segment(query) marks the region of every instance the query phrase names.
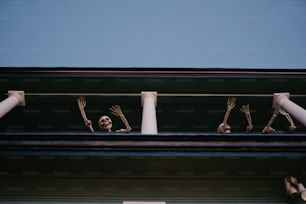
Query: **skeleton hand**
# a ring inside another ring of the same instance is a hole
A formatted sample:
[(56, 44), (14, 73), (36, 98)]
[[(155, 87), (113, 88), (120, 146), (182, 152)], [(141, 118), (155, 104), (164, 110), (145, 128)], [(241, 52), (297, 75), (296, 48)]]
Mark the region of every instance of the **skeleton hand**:
[(114, 105), (116, 106), (113, 106), (109, 109), (113, 115), (117, 116), (121, 117), (119, 116), (123, 114), (123, 113), (119, 105)]
[(272, 133), (276, 132), (276, 130), (270, 126), (265, 126), (263, 130), (262, 129), (262, 133)]
[(80, 109), (84, 109), (86, 106), (86, 101), (84, 97), (82, 96), (77, 99), (78, 105)]
[(240, 109), (241, 112), (245, 113), (249, 113), (250, 112), (249, 108), (249, 104), (245, 105), (243, 105)]
[(88, 119), (85, 112), (86, 102), (85, 98), (82, 96), (77, 99), (79, 109), (80, 109), (81, 114), (86, 126), (92, 131), (90, 132), (94, 132), (94, 129), (93, 129), (91, 120)]
[(119, 105), (114, 105), (116, 106), (113, 106), (109, 109), (113, 115), (118, 116), (119, 116), (124, 124), (125, 124), (126, 128), (126, 129), (115, 130), (117, 131), (115, 132), (130, 132), (132, 129), (124, 115)]
[(227, 109), (231, 110), (235, 107), (236, 103), (234, 102), (236, 102), (236, 98), (234, 97), (230, 97), (229, 99), (228, 97), (227, 104)]

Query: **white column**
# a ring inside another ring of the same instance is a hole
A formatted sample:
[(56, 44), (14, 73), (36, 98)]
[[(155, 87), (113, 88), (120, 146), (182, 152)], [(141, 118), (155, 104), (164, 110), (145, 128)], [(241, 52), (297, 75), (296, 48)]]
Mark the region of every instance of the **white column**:
[(157, 134), (157, 121), (156, 116), (157, 96), (157, 92), (141, 92), (141, 102), (143, 109), (142, 115), (141, 134)]
[(25, 106), (25, 102), (24, 91), (8, 91), (8, 98), (4, 99), (1, 103), (0, 101), (0, 118), (1, 118), (15, 107), (18, 106)]
[(274, 93), (273, 98), (273, 107), (275, 108), (280, 107), (290, 114), (302, 124), (306, 127), (306, 110), (301, 107), (295, 103), (290, 100), (289, 99), (289, 93)]

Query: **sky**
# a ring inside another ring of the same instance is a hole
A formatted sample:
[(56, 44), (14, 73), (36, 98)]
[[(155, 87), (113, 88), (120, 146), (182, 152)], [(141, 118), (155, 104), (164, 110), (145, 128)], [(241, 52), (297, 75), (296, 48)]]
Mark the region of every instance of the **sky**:
[(43, 67), (158, 67), (223, 68), (279, 68), (306, 69), (306, 0), (300, 0), (0, 0), (0, 67), (10, 66)]

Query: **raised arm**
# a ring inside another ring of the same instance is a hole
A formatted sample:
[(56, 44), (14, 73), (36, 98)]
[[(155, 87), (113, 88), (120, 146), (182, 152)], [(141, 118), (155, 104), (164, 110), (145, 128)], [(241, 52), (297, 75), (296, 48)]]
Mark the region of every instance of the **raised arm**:
[(223, 122), (218, 126), (217, 131), (220, 133), (230, 133), (231, 131), (231, 127), (229, 126), (227, 121), (228, 121), (231, 110), (235, 107), (236, 103), (236, 98), (234, 97), (230, 97), (229, 99), (228, 97), (227, 104), (227, 108), (226, 112), (224, 116)]
[(94, 129), (93, 129), (91, 120), (88, 119), (85, 112), (86, 102), (85, 98), (82, 96), (77, 99), (79, 109), (80, 109), (81, 114), (86, 126), (90, 129), (91, 132), (94, 132)]
[(116, 130), (116, 132), (124, 132), (126, 133), (131, 131), (132, 129), (124, 115), (119, 105), (115, 105), (113, 106), (109, 109), (113, 115), (120, 117), (120, 118), (124, 124), (126, 128), (124, 129)]

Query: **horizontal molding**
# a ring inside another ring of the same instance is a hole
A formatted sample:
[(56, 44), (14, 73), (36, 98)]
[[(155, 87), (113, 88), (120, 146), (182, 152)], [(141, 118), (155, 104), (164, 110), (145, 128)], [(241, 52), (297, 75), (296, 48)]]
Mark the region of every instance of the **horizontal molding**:
[(0, 133), (0, 154), (5, 154), (28, 153), (49, 152), (48, 155), (64, 153), (62, 154), (83, 155), (124, 155), (135, 156), (144, 155), (159, 155), (199, 156), (203, 155), (218, 156), (291, 156), (306, 157), (306, 137), (302, 134), (236, 134), (194, 133), (168, 133), (153, 135), (142, 135), (138, 133), (121, 134), (117, 133), (103, 134), (99, 134), (64, 132), (59, 132), (55, 133), (49, 132), (44, 132), (40, 133)]

